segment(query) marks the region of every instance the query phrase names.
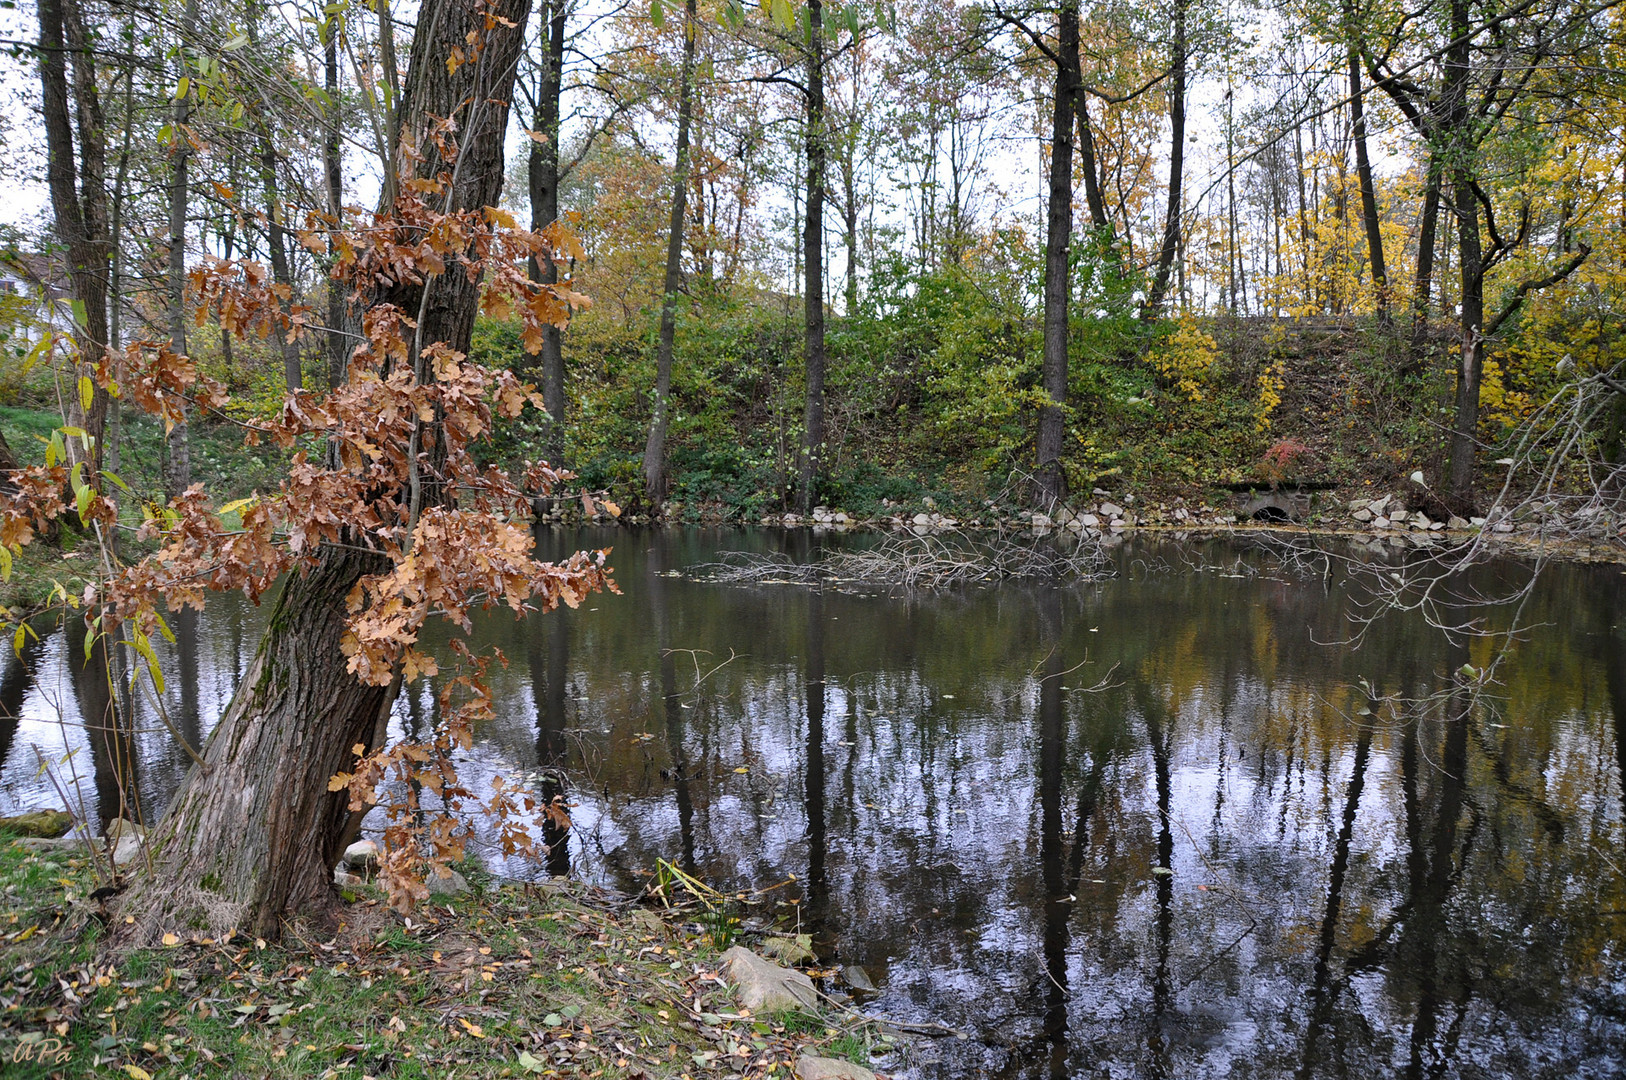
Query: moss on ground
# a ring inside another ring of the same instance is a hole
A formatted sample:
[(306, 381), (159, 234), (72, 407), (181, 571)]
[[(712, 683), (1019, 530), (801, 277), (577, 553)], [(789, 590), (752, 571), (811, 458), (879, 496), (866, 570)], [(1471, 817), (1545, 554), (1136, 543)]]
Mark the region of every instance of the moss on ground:
[(646, 910), (613, 903), (580, 884), (545, 886), (502, 884), (474, 873), (475, 892), (403, 920), (370, 889), (359, 890), (346, 908), (346, 926), (331, 940), (311, 940), (293, 931), (280, 946), (243, 938), (222, 942), (177, 932), (170, 945), (109, 960), (102, 952), (93, 869), (83, 852), (30, 853), (0, 837), (0, 1055), (7, 1078), (82, 1077), (376, 1077), (409, 1078), (496, 1077), (671, 1078), (788, 1077), (800, 1052), (860, 1058), (889, 1040), (866, 1025), (741, 1013), (717, 973), (718, 950), (709, 938)]

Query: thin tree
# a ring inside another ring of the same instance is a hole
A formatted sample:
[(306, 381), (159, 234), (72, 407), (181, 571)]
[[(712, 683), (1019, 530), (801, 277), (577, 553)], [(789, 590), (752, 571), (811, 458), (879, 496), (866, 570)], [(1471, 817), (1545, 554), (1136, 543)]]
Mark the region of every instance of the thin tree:
[(38, 6), (42, 108), (47, 150), (47, 179), (57, 234), (64, 246), (75, 309), (73, 338), (81, 384), (94, 387), (89, 395), (70, 394), (70, 417), (89, 435), (84, 444), (69, 439), (70, 460), (87, 462), (92, 473), (99, 472), (109, 397), (90, 377), (91, 370), (102, 358), (108, 342), (107, 296), (111, 252), (106, 185), (106, 121), (100, 102), (94, 47), (86, 32), (80, 0), (41, 0)]
[(672, 196), (656, 363), (656, 381), (652, 422), (643, 457), (646, 496), (653, 513), (658, 513), (665, 500), (667, 483), (665, 455), (677, 309), (683, 282), (682, 264), (686, 204), (690, 165), (690, 132), (693, 110), (696, 40), (699, 29), (696, 0), (686, 0), (683, 31), (683, 50), (680, 77), (676, 156), (672, 180)]

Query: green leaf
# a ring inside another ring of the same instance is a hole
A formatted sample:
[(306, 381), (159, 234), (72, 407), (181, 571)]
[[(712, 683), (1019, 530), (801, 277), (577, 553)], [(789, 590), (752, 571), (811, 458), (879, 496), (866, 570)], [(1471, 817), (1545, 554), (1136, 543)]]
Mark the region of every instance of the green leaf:
[(651, 21), (656, 28), (660, 29), (664, 27), (664, 11), (660, 0), (651, 0), (650, 7), (650, 17)]
[(773, 20), (788, 33), (795, 30), (797, 23), (797, 17), (788, 0), (770, 0), (770, 9)]
[(75, 491), (77, 514), (81, 521), (85, 521), (90, 506), (95, 497), (95, 490), (88, 485), (79, 485)]
[(53, 468), (66, 457), (65, 447), (60, 431), (53, 431), (46, 450), (45, 463), (47, 469)]
[(88, 316), (86, 307), (84, 301), (79, 299), (73, 299), (70, 304), (73, 319), (76, 325), (82, 328), (86, 327), (88, 323)]
[(161, 634), (168, 643), (172, 644), (176, 644), (176, 638), (173, 632), (161, 615), (155, 611), (153, 616), (159, 628)]
[(544, 1026), (552, 1028), (561, 1026), (564, 1023), (562, 1017), (557, 1013), (549, 1013), (543, 1019)]
[(178, 82), (174, 100), (180, 101), (189, 97), (190, 91), (191, 81), (188, 76), (182, 76)]
[(128, 486), (117, 474), (104, 469), (101, 475), (126, 493), (134, 494)]
[(165, 682), (156, 655), (146, 634), (142, 632), (134, 632), (131, 637), (132, 643), (137, 652), (146, 662), (147, 668), (157, 694), (161, 695), (165, 693)]
[(861, 32), (860, 24), (856, 10), (851, 4), (844, 8), (842, 13), (847, 27), (854, 38), (859, 37)]
[(226, 51), (235, 51), (240, 49), (249, 43), (249, 35), (244, 31), (240, 30), (222, 44), (222, 48)]

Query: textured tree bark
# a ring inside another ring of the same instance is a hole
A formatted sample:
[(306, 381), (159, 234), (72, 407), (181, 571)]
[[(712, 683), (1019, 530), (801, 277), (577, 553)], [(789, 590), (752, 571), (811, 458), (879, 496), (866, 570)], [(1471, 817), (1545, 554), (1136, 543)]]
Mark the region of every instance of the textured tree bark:
[(804, 412), (804, 439), (800, 464), (797, 505), (803, 515), (811, 510), (820, 473), (824, 434), (824, 389), (826, 360), (823, 268), (823, 215), (826, 148), (822, 0), (808, 0), (807, 11), (809, 17), (808, 90), (806, 97), (806, 217), (803, 224), (802, 245), (803, 250), (806, 381)]
[(663, 290), (663, 300), (657, 352), (657, 370), (652, 422), (643, 457), (646, 496), (652, 512), (659, 513), (666, 495), (665, 445), (668, 423), (668, 410), (674, 347), (676, 314), (682, 282), (682, 261), (686, 202), (688, 185), (690, 129), (693, 109), (695, 52), (698, 23), (695, 0), (686, 0), (683, 57), (681, 70), (675, 167)]
[(1066, 495), (1066, 483), (1060, 460), (1064, 439), (1067, 390), (1070, 287), (1069, 261), (1073, 216), (1073, 130), (1079, 79), (1079, 16), (1077, 2), (1064, 3), (1058, 14), (1058, 48), (1054, 94), (1044, 290), (1042, 383), (1048, 400), (1039, 410), (1036, 443), (1036, 503), (1045, 510)]
[(330, 548), (309, 576), (291, 578), (284, 586), (259, 649), (230, 706), (203, 749), (204, 764), (188, 773), (149, 841), (156, 872), (135, 881), (121, 909), (137, 921), (119, 928), (122, 940), (148, 942), (177, 925), (203, 926), (219, 936), (236, 931), (275, 940), (290, 912), (322, 917), (333, 902), (332, 869), (340, 852), (335, 848), (347, 817), (347, 793), (328, 793), (328, 779), (354, 761), (353, 745), (370, 744), (379, 712), (388, 706), (387, 688), (362, 685), (346, 672), (339, 646), (345, 623), (344, 598), (359, 575), (382, 567), (378, 557), (348, 549)]
[[(361, 576), (383, 568), (382, 558), (361, 549), (353, 543), (325, 548), (315, 569), (286, 581), (256, 655), (225, 714), (204, 745), (203, 764), (192, 769), (148, 842), (154, 872), (138, 879), (122, 901), (114, 946), (149, 942), (176, 925), (205, 925), (218, 936), (238, 930), (274, 940), (292, 916), (327, 921), (335, 902), (332, 873), (349, 816), (347, 794), (327, 791), (329, 778), (354, 762), (354, 746), (372, 747), (395, 688), (362, 685), (349, 675), (339, 644), (346, 624), (345, 598)], [(477, 60), (448, 71), (449, 48), (483, 34), (487, 9), (473, 0), (443, 0), (423, 7), (401, 113), (418, 145), (425, 146), (432, 117), (456, 117), (462, 149), (455, 166), (432, 154), (420, 172), (454, 171), (450, 209), (496, 204), (503, 176), (503, 134), (530, 0), (499, 0), (492, 11), (500, 20)], [(468, 350), (476, 309), (477, 287), (459, 270), (430, 279), (426, 295), (397, 294), (390, 301), (422, 312), (423, 340)]]
[[(563, 61), (567, 22), (566, 0), (544, 0), (541, 13), (546, 25), (543, 62), (533, 117), (534, 129), (541, 138), (530, 141), (528, 179), (533, 231), (542, 229), (558, 220), (559, 148)], [(562, 333), (556, 326), (544, 327), (540, 359), (542, 394), (549, 419), (542, 446), (550, 463), (560, 465), (564, 455), (565, 390), (565, 367), (562, 352)], [(529, 268), (533, 280), (550, 284), (557, 282), (557, 267), (533, 258)]]

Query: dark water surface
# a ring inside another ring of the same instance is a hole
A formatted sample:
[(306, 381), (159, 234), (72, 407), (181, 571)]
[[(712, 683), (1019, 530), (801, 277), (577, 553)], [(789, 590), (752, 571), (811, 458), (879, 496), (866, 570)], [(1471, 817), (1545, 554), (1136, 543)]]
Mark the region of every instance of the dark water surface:
[[(479, 783), (499, 774), (548, 790), (559, 768), (576, 807), (568, 870), (632, 890), (663, 857), (728, 891), (770, 888), (766, 912), (810, 930), (825, 965), (861, 964), (880, 989), (861, 1004), (891, 1017), (945, 1022), (975, 1037), (926, 1041), (897, 1073), (925, 1077), (1616, 1077), (1626, 1073), (1626, 605), (1619, 568), (1552, 568), (1524, 614), (1536, 628), (1504, 671), (1500, 701), (1451, 721), (1452, 706), (1366, 713), (1365, 678), (1379, 697), (1421, 699), (1451, 691), (1451, 671), (1487, 659), (1485, 642), (1453, 643), (1415, 617), (1391, 617), (1352, 648), (1343, 575), (1290, 577), (1223, 548), (1120, 550), (1118, 578), (1064, 589), (1022, 585), (909, 597), (784, 585), (724, 586), (673, 575), (729, 549), (808, 551), (809, 538), (766, 533), (606, 533), (550, 535), (548, 547), (613, 545), (621, 596), (597, 596), (580, 612), (478, 624), (479, 644), (501, 646), (511, 664), (493, 677), (498, 710), (463, 767)], [(39, 760), (95, 814), (114, 804), (119, 768), (133, 773), (148, 818), (159, 811), (187, 763), (149, 701), (125, 702), (140, 731), (126, 744), (88, 736), (78, 721), (118, 706), (83, 677), (83, 637), (58, 630), (0, 676), (0, 809), (61, 802)], [(165, 655), (169, 720), (192, 740), (211, 729), (250, 658), (265, 611), (228, 599), (180, 625), (180, 645)], [(397, 734), (433, 723), (434, 687), (417, 684), (396, 708)], [(487, 861), (516, 877), (568, 869), (562, 855), (550, 868)]]

